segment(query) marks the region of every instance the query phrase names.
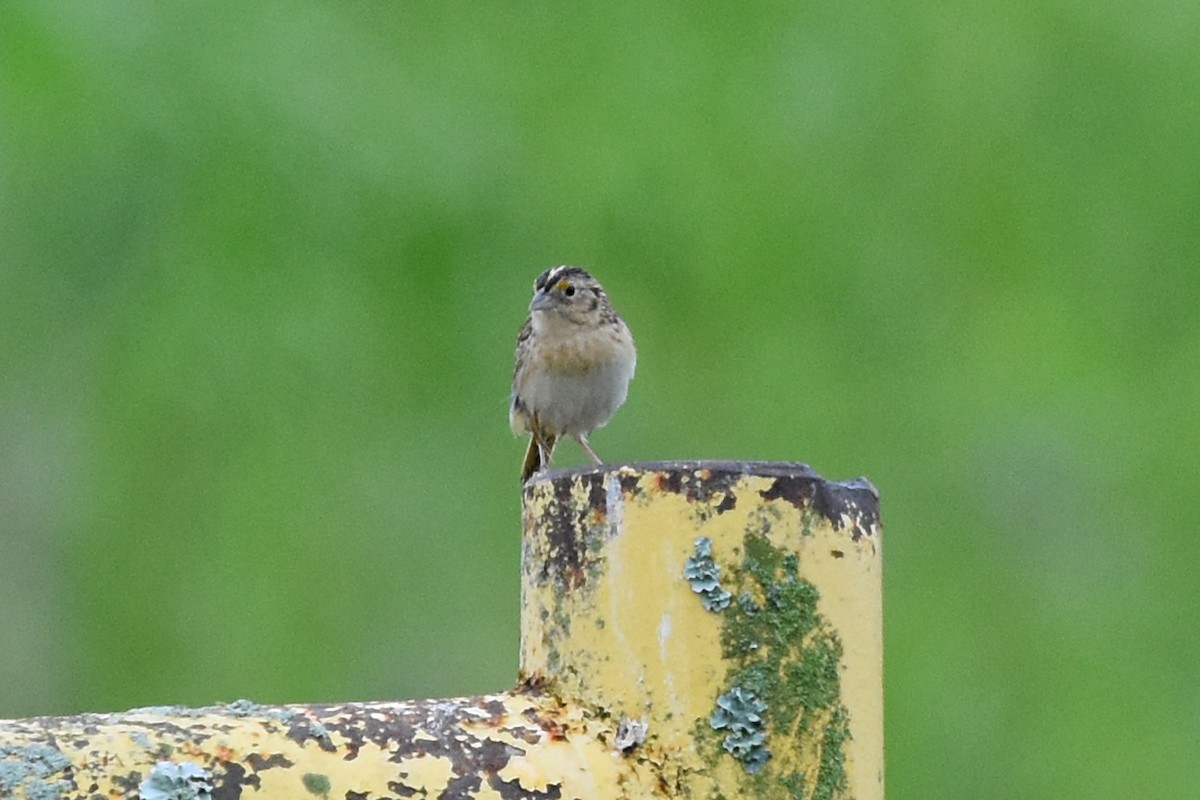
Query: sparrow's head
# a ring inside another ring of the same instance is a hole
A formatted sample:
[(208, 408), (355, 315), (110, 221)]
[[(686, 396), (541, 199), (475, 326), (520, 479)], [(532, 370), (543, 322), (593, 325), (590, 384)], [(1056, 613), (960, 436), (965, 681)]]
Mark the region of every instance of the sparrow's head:
[(610, 302), (602, 287), (586, 270), (578, 267), (562, 265), (548, 269), (537, 278), (534, 285), (534, 294), (528, 309), (534, 317), (540, 314), (553, 315), (577, 324), (582, 324), (596, 320), (611, 310)]

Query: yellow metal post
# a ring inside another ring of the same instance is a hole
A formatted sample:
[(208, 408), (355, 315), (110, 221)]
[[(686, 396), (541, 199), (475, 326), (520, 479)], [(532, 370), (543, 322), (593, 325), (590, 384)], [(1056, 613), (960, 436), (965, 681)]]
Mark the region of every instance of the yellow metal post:
[(800, 464), (674, 463), (556, 474), (526, 485), (524, 516), (522, 667), (525, 680), (547, 679), (558, 695), (615, 719), (645, 722), (647, 739), (641, 755), (668, 766), (669, 779), (692, 797), (882, 797), (882, 630), (880, 533), (876, 492), (867, 482), (829, 483)]
[(879, 798), (883, 797), (881, 569), (877, 495), (867, 482), (829, 483), (798, 463), (674, 462), (546, 473), (525, 485), (523, 508), (521, 680), (505, 694), (448, 700), (265, 707), (244, 701), (207, 709), (155, 708), (115, 714), (0, 721), (0, 797), (43, 798), (108, 797), (231, 797), (252, 789), (256, 798), (577, 798)]

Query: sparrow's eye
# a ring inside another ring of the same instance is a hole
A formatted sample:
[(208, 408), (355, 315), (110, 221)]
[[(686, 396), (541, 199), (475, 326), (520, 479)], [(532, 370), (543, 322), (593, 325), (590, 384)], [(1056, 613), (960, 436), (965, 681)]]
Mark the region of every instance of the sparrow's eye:
[(567, 286), (564, 290), (564, 294), (568, 297), (574, 296), (576, 290), (574, 286)]

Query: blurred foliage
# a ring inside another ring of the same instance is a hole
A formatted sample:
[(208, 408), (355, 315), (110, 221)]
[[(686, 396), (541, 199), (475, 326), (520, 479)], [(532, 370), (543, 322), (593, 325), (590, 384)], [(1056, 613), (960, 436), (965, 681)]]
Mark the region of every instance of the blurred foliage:
[(518, 468), (523, 449), (505, 424), (513, 342), (536, 273), (557, 262), (585, 264), (602, 279), (639, 338), (640, 368), (627, 407), (592, 441), (607, 459), (736, 458), (804, 460), (832, 478), (867, 474), (882, 489), (887, 539), (887, 693), (889, 797), (1189, 796), (1200, 779), (1200, 644), (1191, 615), (1200, 599), (1194, 482), (1200, 441), (1200, 105), (1200, 5), (1053, 2), (1002, 4), (608, 4), (6, 3), (0, 43), (0, 717), (250, 698), (268, 702), (433, 696), (503, 690), (514, 682), (518, 631)]

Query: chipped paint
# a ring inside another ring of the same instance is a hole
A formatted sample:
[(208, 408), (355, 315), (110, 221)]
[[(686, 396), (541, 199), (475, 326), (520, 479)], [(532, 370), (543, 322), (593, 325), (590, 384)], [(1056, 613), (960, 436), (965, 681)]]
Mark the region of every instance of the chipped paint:
[[(259, 707), (255, 716), (244, 706), (192, 709), (180, 717), (139, 711), (0, 722), (0, 797), (32, 798), (89, 796), (132, 796), (203, 800), (207, 797), (295, 798), (300, 797), (472, 797), (484, 792), (504, 798), (547, 796), (582, 797), (618, 779), (611, 746), (617, 735), (617, 721), (591, 714), (536, 691), (434, 701)], [(313, 737), (292, 735), (297, 728), (323, 728), (333, 750), (324, 749)], [(187, 755), (186, 760), (164, 761), (157, 756), (165, 746)], [(648, 779), (629, 774), (625, 783), (649, 791)], [(72, 742), (66, 753), (45, 745), (44, 741)], [(45, 795), (42, 786), (56, 787), (56, 794)]]
[[(678, 754), (669, 764), (695, 796), (872, 798), (882, 795), (882, 659), (880, 533), (876, 491), (867, 481), (827, 482), (804, 465), (692, 462), (553, 472), (525, 485), (523, 675), (554, 675), (548, 689), (618, 718), (647, 716), (652, 728), (645, 747)], [(611, 487), (615, 475), (623, 491), (621, 531), (599, 550), (588, 546), (593, 524), (615, 505), (608, 491), (603, 508), (594, 502), (598, 486)], [(572, 582), (562, 559), (546, 558), (567, 535), (553, 527), (572, 523), (578, 550), (590, 553), (586, 581)], [(764, 705), (754, 728), (733, 713), (748, 708), (749, 698)], [(721, 696), (732, 707), (719, 714)]]
[[(326, 798), (474, 798), (573, 800), (585, 798), (878, 798), (882, 796), (880, 542), (875, 492), (866, 482), (828, 483), (802, 465), (689, 462), (548, 472), (523, 487), (521, 681), (511, 693), (413, 702), (266, 706), (247, 700), (201, 709), (158, 707), (113, 714), (0, 721), (0, 796), (37, 800), (64, 797), (128, 797), (178, 789), (184, 797)], [(708, 558), (715, 585), (730, 595), (721, 609), (706, 611), (685, 572), (689, 558)]]
[(636, 720), (623, 717), (618, 725), (614, 741), (615, 748), (622, 753), (628, 754), (646, 741), (649, 727), (644, 717)]

